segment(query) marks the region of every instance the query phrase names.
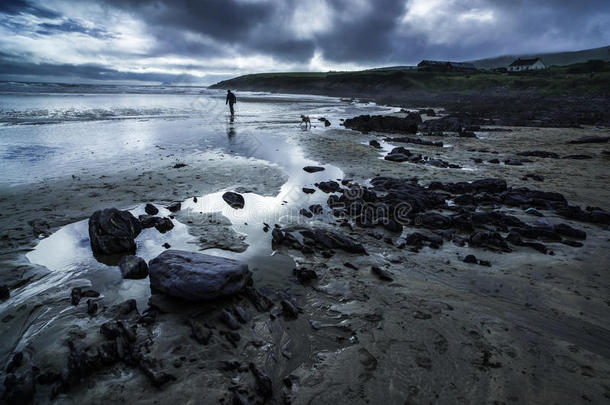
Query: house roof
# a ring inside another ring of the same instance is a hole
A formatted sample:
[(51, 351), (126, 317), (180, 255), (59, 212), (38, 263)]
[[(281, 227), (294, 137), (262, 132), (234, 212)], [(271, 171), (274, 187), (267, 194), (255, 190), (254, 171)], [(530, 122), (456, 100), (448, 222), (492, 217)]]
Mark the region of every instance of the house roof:
[(534, 64), (538, 61), (540, 61), (540, 58), (523, 59), (519, 58), (509, 65), (512, 66), (530, 66)]

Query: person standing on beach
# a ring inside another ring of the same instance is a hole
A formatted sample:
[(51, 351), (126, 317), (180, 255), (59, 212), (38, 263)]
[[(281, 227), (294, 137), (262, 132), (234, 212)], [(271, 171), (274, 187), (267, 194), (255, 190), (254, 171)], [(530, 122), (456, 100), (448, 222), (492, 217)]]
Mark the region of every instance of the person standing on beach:
[(232, 115), (233, 117), (234, 113), (234, 104), (237, 102), (235, 94), (233, 93), (229, 90), (227, 90), (226, 103), (224, 104), (229, 104), (231, 116)]

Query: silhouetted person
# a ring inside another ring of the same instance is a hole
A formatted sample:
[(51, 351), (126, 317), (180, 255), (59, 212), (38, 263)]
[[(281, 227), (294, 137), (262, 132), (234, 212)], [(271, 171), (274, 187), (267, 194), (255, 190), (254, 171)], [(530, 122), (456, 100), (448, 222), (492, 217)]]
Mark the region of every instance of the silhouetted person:
[(230, 110), (231, 115), (234, 115), (234, 104), (237, 102), (235, 94), (233, 93), (229, 90), (227, 90), (226, 103), (224, 104), (229, 104)]

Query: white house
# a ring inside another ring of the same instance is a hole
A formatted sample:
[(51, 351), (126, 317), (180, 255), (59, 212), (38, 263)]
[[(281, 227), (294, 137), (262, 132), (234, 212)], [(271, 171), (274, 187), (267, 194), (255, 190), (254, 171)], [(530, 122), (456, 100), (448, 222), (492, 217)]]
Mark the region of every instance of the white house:
[(540, 58), (524, 59), (519, 58), (508, 66), (508, 71), (514, 71), (535, 70), (546, 69), (546, 65), (542, 61)]

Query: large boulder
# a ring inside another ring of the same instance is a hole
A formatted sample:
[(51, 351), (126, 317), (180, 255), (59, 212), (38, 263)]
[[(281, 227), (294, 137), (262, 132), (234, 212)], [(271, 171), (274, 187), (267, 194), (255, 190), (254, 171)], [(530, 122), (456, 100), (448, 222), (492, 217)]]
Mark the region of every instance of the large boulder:
[(168, 295), (191, 301), (211, 300), (240, 292), (246, 285), (250, 275), (247, 264), (231, 259), (192, 252), (176, 250), (167, 250), (149, 262), (149, 276), (152, 289), (159, 291)]
[(135, 239), (142, 230), (142, 226), (139, 220), (127, 211), (121, 211), (115, 208), (111, 208), (97, 211), (89, 218), (89, 234), (91, 246), (94, 253), (99, 254), (110, 254), (135, 252), (136, 248)]

